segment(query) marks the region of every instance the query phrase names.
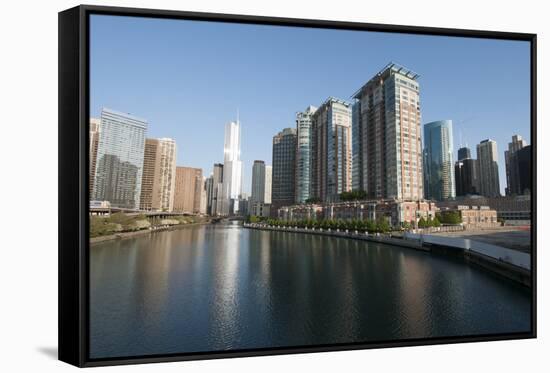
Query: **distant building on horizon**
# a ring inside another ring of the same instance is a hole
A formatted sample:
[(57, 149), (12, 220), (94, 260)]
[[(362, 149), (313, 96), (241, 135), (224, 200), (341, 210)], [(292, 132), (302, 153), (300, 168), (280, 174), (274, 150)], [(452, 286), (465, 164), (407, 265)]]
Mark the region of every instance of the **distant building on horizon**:
[(303, 203), (311, 197), (312, 167), (311, 163), (312, 155), (312, 115), (316, 112), (317, 108), (313, 106), (309, 106), (302, 112), (296, 113), (297, 146), (296, 149), (296, 180), (295, 203)]
[(500, 189), (498, 162), (498, 156), (497, 143), (489, 138), (480, 142), (477, 146), (477, 153), (479, 180), (479, 193), (486, 197), (496, 197), (501, 196)]
[(265, 184), (264, 203), (267, 204), (271, 204), (272, 192), (272, 166), (266, 164), (265, 169)]
[(508, 149), (504, 153), (505, 159), (506, 177), (507, 185), (505, 190), (507, 195), (519, 195), (524, 194), (525, 184), (520, 177), (520, 163), (518, 160), (518, 152), (522, 149), (527, 146), (527, 142), (519, 135), (512, 135), (512, 141), (508, 145)]
[(280, 207), (294, 204), (295, 183), (296, 139), (296, 128), (285, 128), (273, 137), (272, 148), (272, 175), (271, 214), (276, 213)]
[(95, 172), (92, 196), (91, 200), (102, 201), (109, 201), (112, 207), (132, 209), (139, 209), (140, 205), (141, 186), (146, 132), (147, 128), (147, 121), (134, 116), (103, 108), (101, 114), (101, 129), (98, 140)]
[(189, 167), (177, 166), (176, 169), (175, 190), (174, 207), (174, 211), (189, 214), (199, 214), (201, 211), (201, 198), (203, 186), (202, 169)]
[(323, 201), (337, 201), (340, 193), (352, 190), (352, 163), (351, 104), (337, 98), (329, 97), (312, 115), (312, 125), (311, 186), (310, 195)]
[(233, 215), (238, 214), (239, 203), (238, 205), (239, 196), (242, 194), (243, 172), (243, 165), (240, 158), (241, 152), (241, 127), (239, 121), (226, 123), (225, 129), (224, 144), (224, 167), (222, 200), (221, 215)]
[(392, 198), (400, 200), (419, 200), (424, 198), (423, 173), (423, 158), (421, 134), (420, 94), (418, 80), (419, 75), (397, 64), (390, 63), (364, 85), (354, 94), (353, 119), (353, 188), (365, 191), (369, 199)]
[(140, 210), (165, 211), (172, 211), (174, 203), (174, 195), (176, 171), (176, 144), (175, 140), (168, 138), (162, 138), (160, 139), (146, 139), (145, 145), (140, 205)]
[(251, 203), (258, 202), (264, 203), (265, 201), (266, 172), (266, 166), (264, 160), (255, 160), (253, 164), (252, 171), (252, 180), (250, 200)]
[(451, 120), (442, 120), (424, 124), (424, 153), (423, 157), (424, 173), (424, 184), (425, 198), (440, 201), (454, 198), (456, 193), (455, 188), (455, 177), (453, 167), (453, 129)]

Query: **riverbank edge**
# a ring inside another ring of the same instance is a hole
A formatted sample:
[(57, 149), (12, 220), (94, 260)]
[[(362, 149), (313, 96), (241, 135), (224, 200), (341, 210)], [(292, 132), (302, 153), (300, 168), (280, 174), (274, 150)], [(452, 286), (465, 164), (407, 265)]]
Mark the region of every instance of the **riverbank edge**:
[(92, 245), (113, 240), (132, 238), (137, 236), (141, 236), (154, 233), (182, 229), (186, 227), (198, 225), (209, 224), (213, 221), (208, 219), (207, 221), (184, 224), (172, 225), (171, 226), (153, 229), (145, 229), (137, 231), (126, 232), (122, 232), (110, 235), (96, 237), (90, 238), (90, 245)]
[(471, 264), (501, 277), (506, 278), (526, 287), (531, 288), (531, 272), (519, 267), (514, 266), (494, 259), (479, 253), (462, 251), (457, 256), (457, 250), (451, 250), (451, 248), (439, 245), (432, 245), (426, 244), (418, 240), (412, 240), (382, 236), (369, 235), (348, 231), (334, 231), (287, 227), (274, 227), (255, 224), (249, 224), (245, 223), (243, 226), (248, 229), (267, 230), (271, 231), (295, 233), (301, 233), (360, 240), (403, 247), (442, 255), (450, 257), (463, 259), (467, 263)]

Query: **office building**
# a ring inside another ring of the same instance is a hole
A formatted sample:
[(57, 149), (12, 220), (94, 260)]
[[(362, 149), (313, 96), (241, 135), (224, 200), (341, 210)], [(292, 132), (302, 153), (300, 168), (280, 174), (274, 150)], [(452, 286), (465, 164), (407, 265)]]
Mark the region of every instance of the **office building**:
[(358, 180), (354, 182), (359, 189), (364, 190), (369, 198), (389, 198), (419, 200), (424, 198), (421, 132), (420, 96), (418, 80), (419, 75), (401, 66), (390, 63), (354, 94), (354, 133), (358, 134), (354, 142), (354, 166)]
[(267, 204), (271, 204), (272, 188), (272, 166), (265, 165), (265, 188), (264, 203)]
[(466, 158), (455, 162), (455, 170), (454, 168), (456, 191), (456, 196), (465, 196), (470, 195), (479, 194), (479, 187), (478, 164), (477, 159)]
[(311, 178), (312, 178), (310, 195), (315, 198), (319, 198), (323, 201), (337, 201), (340, 193), (351, 190), (352, 173), (351, 169), (352, 165), (351, 112), (351, 105), (342, 100), (330, 97), (312, 115), (312, 157), (311, 161), (312, 167)]
[(295, 168), (296, 146), (296, 128), (286, 128), (273, 137), (272, 156), (272, 197), (271, 202), (274, 207), (270, 210), (276, 212), (279, 207), (287, 205), (291, 205), (294, 203), (295, 181)]
[(97, 153), (96, 169), (92, 196), (92, 200), (101, 201), (109, 201), (112, 207), (132, 209), (139, 209), (140, 205), (141, 186), (147, 121), (131, 115), (104, 108), (102, 111)]
[(175, 190), (174, 207), (174, 211), (189, 214), (199, 214), (201, 210), (201, 197), (203, 186), (202, 169), (196, 168), (178, 166), (176, 169)]
[(439, 201), (455, 198), (455, 176), (453, 166), (453, 132), (451, 120), (443, 120), (428, 123), (424, 125), (424, 156), (423, 160), (424, 170), (424, 186), (425, 198)]
[(489, 139), (481, 141), (477, 146), (477, 153), (479, 180), (479, 193), (484, 196), (489, 197), (496, 197), (500, 196), (500, 188), (498, 164), (498, 158), (497, 143), (492, 140)]
[(295, 179), (296, 187), (295, 195), (297, 203), (304, 203), (311, 195), (311, 174), (312, 170), (311, 163), (312, 141), (312, 115), (316, 112), (317, 108), (313, 106), (308, 106), (305, 111), (296, 113), (297, 146), (296, 151), (296, 175)]
[(466, 147), (462, 147), (458, 149), (458, 161), (465, 159), (471, 159), (471, 153), (470, 148)]
[(261, 160), (255, 160), (253, 164), (252, 171), (252, 179), (251, 194), (250, 199), (251, 203), (258, 202), (265, 202), (265, 197), (266, 175), (266, 169), (265, 162)]
[(506, 191), (506, 195), (519, 195), (523, 194), (522, 183), (520, 177), (520, 165), (518, 161), (518, 152), (522, 149), (527, 146), (526, 141), (522, 139), (522, 137), (518, 135), (514, 135), (512, 138), (512, 142), (508, 143), (508, 150), (504, 152), (505, 158), (506, 178), (507, 184)]

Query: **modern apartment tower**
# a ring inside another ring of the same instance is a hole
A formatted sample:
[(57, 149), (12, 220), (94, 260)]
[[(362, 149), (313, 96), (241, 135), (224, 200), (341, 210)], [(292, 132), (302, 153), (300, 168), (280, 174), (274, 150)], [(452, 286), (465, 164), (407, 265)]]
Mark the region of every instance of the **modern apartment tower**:
[(286, 128), (273, 137), (272, 156), (272, 204), (271, 213), (276, 216), (277, 211), (280, 207), (287, 206), (294, 204), (295, 182), (295, 168), (296, 146), (296, 128)]
[(369, 198), (391, 198), (417, 200), (424, 198), (421, 131), (420, 96), (418, 80), (419, 75), (397, 64), (390, 63), (370, 80), (354, 94), (353, 124), (354, 142), (353, 150), (354, 188), (364, 190)]
[(487, 139), (480, 142), (477, 146), (477, 155), (479, 170), (479, 191), (481, 195), (488, 197), (497, 197), (501, 196), (500, 191), (497, 144), (494, 140)]
[(455, 165), (455, 176), (456, 196), (462, 196), (479, 194), (479, 176), (478, 163), (477, 159), (472, 159), (470, 149), (467, 147), (463, 147), (458, 150), (458, 159)]
[(175, 188), (174, 211), (189, 214), (199, 214), (201, 211), (201, 200), (203, 185), (202, 169), (196, 168), (178, 166), (176, 169)]
[(519, 174), (518, 173), (519, 181), (518, 180), (520, 194), (530, 194), (532, 189), (532, 174), (531, 149), (531, 145), (527, 145), (518, 151), (515, 156), (518, 164)]
[(296, 151), (296, 192), (295, 190), (296, 203), (304, 203), (311, 195), (311, 176), (312, 170), (311, 163), (312, 141), (312, 115), (316, 112), (317, 108), (313, 106), (308, 106), (305, 111), (296, 113), (297, 146)]
[(173, 139), (167, 138), (159, 139), (146, 139), (145, 145), (143, 169), (140, 205), (140, 210), (159, 211), (172, 211), (174, 202), (174, 194), (176, 171), (176, 143)]
[(112, 207), (132, 209), (139, 209), (140, 205), (141, 186), (147, 121), (131, 115), (104, 108), (101, 114), (101, 130), (99, 136), (92, 200), (109, 201)]
[(507, 184), (506, 191), (506, 195), (519, 195), (523, 194), (522, 186), (520, 179), (520, 171), (518, 159), (517, 155), (520, 150), (527, 146), (526, 141), (522, 139), (522, 137), (518, 135), (514, 135), (512, 138), (512, 142), (508, 143), (508, 150), (504, 151), (505, 158), (506, 178)]
[(240, 122), (238, 121), (226, 124), (225, 128), (224, 151), (224, 166), (223, 189), (223, 197), (221, 215), (233, 215), (238, 214), (238, 201), (239, 197), (242, 193), (243, 171), (242, 161), (240, 160), (241, 144), (241, 131)]
[(93, 190), (94, 181), (97, 159), (97, 152), (99, 140), (100, 128), (101, 120), (98, 118), (90, 118), (89, 129), (89, 192), (91, 197)]
[(311, 187), (310, 193), (313, 197), (318, 198), (325, 202), (337, 201), (341, 192), (351, 191), (352, 173), (352, 142), (351, 125), (352, 119), (351, 104), (339, 99), (330, 97), (312, 114), (312, 126)]
[(455, 177), (453, 167), (453, 129), (451, 120), (442, 120), (424, 124), (424, 152), (423, 156), (424, 174), (424, 184), (425, 198), (441, 201), (455, 198)]

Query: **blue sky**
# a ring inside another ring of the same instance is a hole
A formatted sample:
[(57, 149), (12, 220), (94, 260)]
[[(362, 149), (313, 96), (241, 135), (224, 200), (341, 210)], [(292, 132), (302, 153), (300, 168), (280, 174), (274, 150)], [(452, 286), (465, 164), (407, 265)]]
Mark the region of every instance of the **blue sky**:
[(176, 140), (178, 147), (178, 165), (202, 168), (206, 177), (211, 173), (213, 162), (223, 162), (224, 124), (235, 119), (239, 109), (242, 128), (242, 159), (244, 163), (245, 181), (244, 190), (250, 192), (252, 162), (257, 158), (271, 164), (271, 137), (285, 127), (295, 127), (295, 113), (311, 105), (319, 106), (329, 95), (347, 100), (363, 84), (390, 61), (401, 64), (419, 74), (422, 123), (444, 119), (453, 119), (455, 155), (460, 143), (468, 145), (476, 158), (475, 145), (488, 137), (498, 142), (501, 191), (505, 186), (504, 151), (513, 134), (521, 134), (530, 144), (529, 74), (531, 69), (528, 42), (301, 28), (94, 15), (91, 19), (90, 55), (91, 79), (91, 116), (99, 116), (103, 106), (147, 119), (149, 123), (147, 137), (170, 137)]

